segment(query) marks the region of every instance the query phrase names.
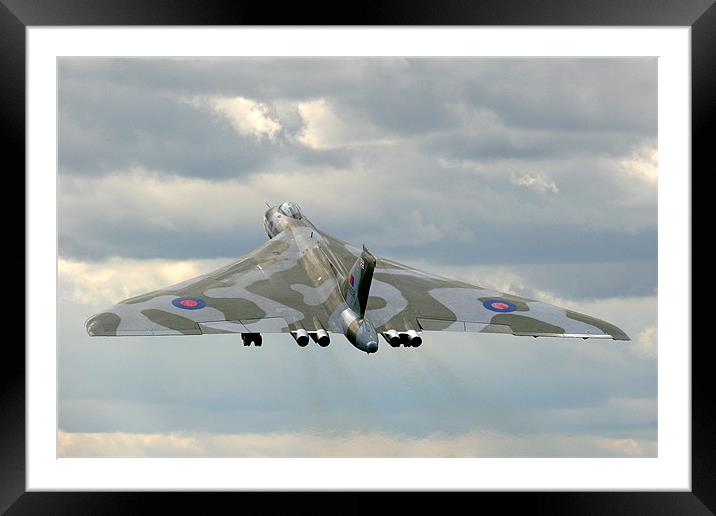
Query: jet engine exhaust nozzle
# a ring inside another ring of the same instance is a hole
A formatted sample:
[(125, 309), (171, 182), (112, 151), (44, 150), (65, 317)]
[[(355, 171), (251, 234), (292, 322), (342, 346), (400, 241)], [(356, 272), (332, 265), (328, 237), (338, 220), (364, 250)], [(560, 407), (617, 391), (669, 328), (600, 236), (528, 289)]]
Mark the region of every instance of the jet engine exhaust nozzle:
[(406, 332), (408, 341), (408, 345), (411, 347), (419, 347), (422, 343), (422, 339), (416, 330), (411, 329)]
[(325, 347), (329, 345), (330, 343), (330, 338), (326, 330), (322, 329), (318, 329), (316, 332), (316, 341), (321, 347)]
[(395, 330), (391, 329), (382, 333), (384, 338), (392, 347), (396, 347), (400, 346), (401, 339), (400, 338), (400, 334)]
[(292, 335), (300, 347), (304, 347), (308, 344), (309, 340), (309, 336), (306, 330), (301, 328), (295, 331), (291, 332)]

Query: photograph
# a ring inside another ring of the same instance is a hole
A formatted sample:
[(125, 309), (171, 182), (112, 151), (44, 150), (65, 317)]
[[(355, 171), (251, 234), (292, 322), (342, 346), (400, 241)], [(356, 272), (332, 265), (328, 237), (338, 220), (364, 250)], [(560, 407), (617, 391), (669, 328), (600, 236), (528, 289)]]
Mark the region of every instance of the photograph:
[(658, 57), (81, 57), (57, 56), (57, 457), (456, 458), (659, 458), (657, 366), (658, 242)]

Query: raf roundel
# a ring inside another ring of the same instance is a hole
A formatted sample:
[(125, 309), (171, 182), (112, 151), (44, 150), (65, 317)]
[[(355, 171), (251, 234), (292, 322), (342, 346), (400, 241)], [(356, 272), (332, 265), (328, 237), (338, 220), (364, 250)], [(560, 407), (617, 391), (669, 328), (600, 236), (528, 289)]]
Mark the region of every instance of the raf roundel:
[(179, 297), (171, 301), (173, 305), (178, 308), (190, 310), (195, 310), (203, 308), (206, 306), (206, 302), (200, 299), (192, 297)]
[(502, 313), (506, 313), (518, 310), (516, 305), (508, 301), (493, 299), (488, 299), (483, 302), (483, 306), (489, 310), (496, 312)]

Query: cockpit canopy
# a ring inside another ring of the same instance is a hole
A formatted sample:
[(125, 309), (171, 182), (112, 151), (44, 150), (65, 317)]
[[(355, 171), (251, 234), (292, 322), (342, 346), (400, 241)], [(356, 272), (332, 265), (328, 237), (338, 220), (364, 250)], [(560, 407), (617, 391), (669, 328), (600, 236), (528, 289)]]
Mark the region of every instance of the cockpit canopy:
[(298, 204), (290, 202), (285, 202), (280, 205), (278, 209), (283, 215), (299, 220), (302, 218), (301, 210)]

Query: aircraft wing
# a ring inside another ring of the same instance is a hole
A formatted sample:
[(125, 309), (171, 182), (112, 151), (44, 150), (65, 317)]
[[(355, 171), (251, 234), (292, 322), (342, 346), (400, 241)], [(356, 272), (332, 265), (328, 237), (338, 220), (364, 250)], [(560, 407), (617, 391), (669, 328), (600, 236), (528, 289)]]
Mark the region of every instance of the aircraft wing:
[(417, 323), (422, 330), (497, 333), (529, 336), (611, 338), (617, 340), (629, 340), (627, 334), (614, 325), (596, 318), (546, 303), (484, 288), (426, 273), (390, 260), (378, 259), (370, 291), (367, 315), (380, 332), (391, 328), (401, 332)]
[(138, 335), (196, 335), (204, 333), (256, 333), (289, 332), (291, 322), (314, 317), (323, 320), (328, 319), (320, 300), (323, 291), (335, 288), (336, 278), (324, 278), (319, 288), (308, 287), (317, 281), (308, 277), (305, 268), (298, 266), (299, 253), (288, 232), (283, 232), (243, 258), (213, 272), (158, 290), (127, 299), (88, 319), (86, 325), (87, 332), (93, 336)]
[[(339, 301), (338, 279), (344, 277), (360, 251), (349, 244), (324, 234), (318, 253), (301, 253), (289, 231), (283, 231), (254, 251), (237, 261), (210, 273), (158, 290), (127, 299), (88, 319), (86, 323), (87, 332), (92, 336), (149, 335), (197, 335), (205, 333), (260, 333), (287, 332), (297, 328), (335, 330), (330, 307)], [(588, 337), (629, 340), (628, 336), (614, 325), (589, 316), (541, 302), (495, 291), (426, 273), (393, 261), (379, 258), (372, 277), (366, 315), (378, 331), (411, 329), (503, 333), (518, 335)]]

